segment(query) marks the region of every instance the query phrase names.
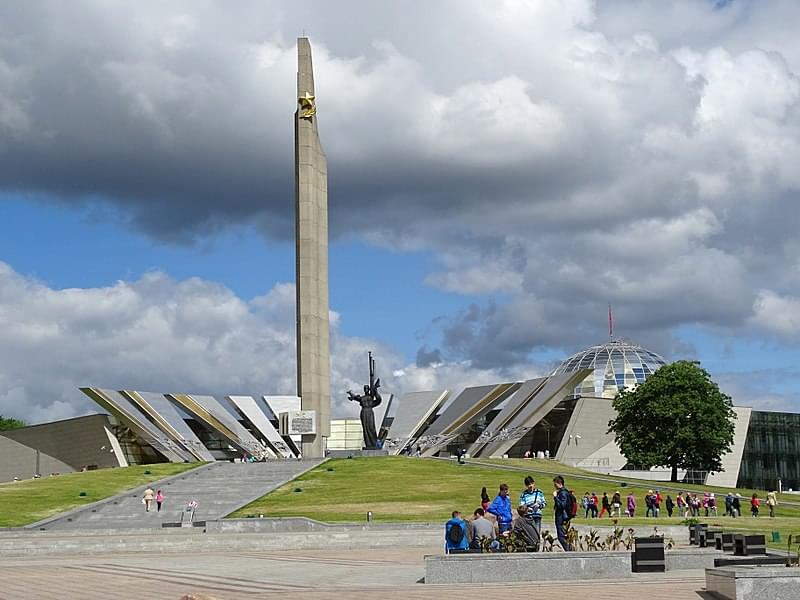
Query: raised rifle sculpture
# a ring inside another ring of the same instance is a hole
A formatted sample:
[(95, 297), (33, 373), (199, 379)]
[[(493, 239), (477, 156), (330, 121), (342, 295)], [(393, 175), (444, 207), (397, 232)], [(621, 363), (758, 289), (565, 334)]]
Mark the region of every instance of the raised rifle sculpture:
[(369, 385), (363, 385), (364, 394), (358, 396), (349, 390), (347, 392), (349, 400), (358, 402), (361, 406), (360, 419), (362, 425), (364, 442), (364, 448), (368, 450), (374, 449), (378, 449), (378, 433), (376, 429), (374, 414), (373, 409), (381, 404), (382, 399), (378, 390), (380, 386), (380, 379), (375, 377), (375, 363), (371, 353), (368, 351), (369, 369)]

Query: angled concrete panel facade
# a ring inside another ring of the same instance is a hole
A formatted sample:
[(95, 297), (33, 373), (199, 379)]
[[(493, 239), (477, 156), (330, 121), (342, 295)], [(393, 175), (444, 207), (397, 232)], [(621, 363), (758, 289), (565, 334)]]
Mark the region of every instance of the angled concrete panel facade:
[(386, 440), (391, 440), (391, 446), (393, 453), (398, 454), (421, 433), (421, 429), (425, 424), (436, 412), (448, 397), (448, 390), (437, 390), (433, 391), (414, 392), (405, 394), (396, 401), (396, 412)]
[(82, 392), (99, 404), (132, 430), (140, 438), (171, 462), (192, 462), (196, 461), (195, 457), (183, 447), (152, 424), (136, 405), (117, 391), (95, 388), (80, 388)]
[(506, 431), (501, 440), (489, 442), (480, 452), (480, 456), (487, 457), (492, 456), (497, 457), (503, 455), (548, 413), (566, 396), (572, 393), (571, 385), (573, 387), (590, 373), (590, 369), (582, 369), (569, 373), (550, 376), (546, 383), (522, 408), (508, 423)]
[(79, 470), (83, 467), (90, 468), (104, 468), (120, 466), (127, 466), (124, 455), (118, 446), (114, 447), (107, 435), (107, 428), (110, 424), (109, 416), (104, 414), (96, 414), (53, 422), (33, 425), (11, 430), (0, 431), (0, 482), (12, 480), (15, 476), (21, 479), (31, 478), (37, 471), (37, 450), (38, 452), (38, 473), (45, 476), (51, 473), (65, 473)]
[(384, 421), (394, 401), (394, 396), (388, 393), (382, 395), (382, 401), (380, 405), (373, 409), (376, 427), (376, 431), (380, 434), (381, 429), (384, 425)]
[(556, 454), (558, 460), (570, 466), (577, 466), (601, 472), (610, 472), (622, 469), (627, 462), (614, 441), (614, 435), (608, 432), (608, 422), (616, 416), (611, 400), (606, 398), (581, 398), (577, 402)]
[(710, 474), (705, 482), (709, 485), (715, 485), (732, 488), (737, 486), (746, 441), (749, 429), (752, 408), (736, 406), (734, 410), (736, 414), (736, 418), (734, 434), (734, 440), (731, 451), (721, 457), (723, 470), (722, 472)]
[(433, 456), (449, 442), (465, 431), (479, 418), (503, 401), (519, 387), (520, 383), (503, 383), (495, 385), (467, 388), (447, 407), (443, 413), (431, 426), (420, 439), (420, 444), (423, 448), (423, 456)]
[(139, 408), (142, 412), (146, 413), (161, 431), (189, 451), (198, 461), (211, 462), (215, 460), (214, 456), (209, 451), (186, 423), (177, 408), (162, 394), (122, 390), (120, 393)]
[(259, 459), (267, 458), (268, 454), (266, 450), (232, 415), (217, 399), (210, 395), (167, 394), (168, 398), (183, 407), (213, 430), (221, 434), (229, 441), (231, 445)]
[(507, 401), (505, 405), (488, 426), (478, 439), (472, 444), (468, 450), (469, 456), (479, 456), (480, 450), (496, 436), (505, 430), (509, 424), (525, 405), (545, 384), (548, 378), (544, 377), (527, 381), (522, 384)]
[(303, 456), (307, 458), (325, 456), (325, 440), (330, 434), (330, 384), (328, 270), (327, 161), (320, 143), (317, 123), (315, 91), (310, 42), (307, 38), (298, 38), (297, 109), (295, 116), (296, 218), (296, 280), (297, 356), (297, 393), (301, 400), (303, 410), (312, 410), (317, 412), (317, 430), (314, 435), (303, 435)]
[(258, 405), (253, 397), (249, 396), (226, 396), (226, 398), (241, 414), (245, 418), (263, 435), (267, 444), (279, 457), (286, 458), (294, 457), (294, 454), (278, 432)]

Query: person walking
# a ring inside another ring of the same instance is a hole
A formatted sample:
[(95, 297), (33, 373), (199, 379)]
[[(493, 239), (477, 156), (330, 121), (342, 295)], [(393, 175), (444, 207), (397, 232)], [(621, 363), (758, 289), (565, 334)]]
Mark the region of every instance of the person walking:
[(592, 509), (592, 518), (597, 518), (599, 511), (598, 505), (599, 507), (599, 498), (594, 490), (591, 495)]
[(488, 508), (486, 512), (492, 514), (496, 517), (500, 534), (504, 533), (511, 530), (513, 517), (510, 499), (508, 495), (508, 485), (504, 483), (499, 486), (499, 492)]
[(653, 499), (654, 501), (653, 491), (649, 489), (645, 496), (646, 512), (645, 517), (649, 517), (654, 514)]
[(571, 519), (571, 495), (565, 486), (564, 478), (559, 475), (553, 479), (554, 487), (554, 518), (557, 535), (560, 544), (564, 550), (568, 552), (574, 550), (568, 541), (566, 535)]
[(582, 500), (582, 506), (584, 510), (585, 514), (585, 518), (587, 519), (589, 518), (589, 514), (591, 510), (591, 498), (588, 491), (586, 491)]
[(665, 504), (668, 515), (668, 517), (672, 517), (675, 504), (671, 496), (668, 494), (666, 498)]
[(636, 509), (636, 498), (632, 490), (627, 497), (627, 512), (630, 518), (634, 518)]
[(731, 506), (732, 510), (732, 516), (734, 517), (741, 516), (741, 494), (737, 492), (733, 498)]
[(777, 491), (772, 491), (767, 493), (767, 504), (769, 511), (769, 517), (774, 519), (775, 515), (775, 508), (778, 504), (777, 495)]
[(526, 516), (531, 522), (537, 533), (537, 540), (541, 535), (541, 525), (542, 511), (546, 505), (545, 497), (543, 492), (535, 486), (535, 481), (533, 477), (529, 475), (524, 478), (525, 489), (520, 496), (519, 505), (526, 505)]
[(718, 516), (717, 509), (715, 493), (711, 492), (709, 496), (708, 502), (709, 514), (715, 517)]
[(157, 512), (160, 512), (164, 499), (164, 495), (160, 489), (156, 491), (155, 499), (157, 506)]
[(149, 512), (152, 503), (155, 495), (152, 489), (148, 487), (145, 491), (143, 495), (143, 502), (145, 506), (146, 512)]
[(751, 514), (754, 518), (759, 516), (759, 511), (760, 501), (756, 493), (753, 493), (751, 499)]
[(732, 493), (729, 491), (725, 497), (725, 516), (732, 516), (732, 506), (734, 497)]
[(599, 517), (602, 518), (604, 514), (608, 513), (610, 517), (610, 502), (608, 497), (607, 492), (604, 492), (601, 502), (602, 509), (600, 513)]
[(611, 503), (611, 518), (619, 518), (621, 515), (621, 495), (619, 491), (616, 491), (612, 498)]
[(676, 505), (678, 509), (678, 517), (686, 517), (686, 504), (685, 500), (683, 496), (683, 492), (682, 491), (677, 494), (676, 499)]

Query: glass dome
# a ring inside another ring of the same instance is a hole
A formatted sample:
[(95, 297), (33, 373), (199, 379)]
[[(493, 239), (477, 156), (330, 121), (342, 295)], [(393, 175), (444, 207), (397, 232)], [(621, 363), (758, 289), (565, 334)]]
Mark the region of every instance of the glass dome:
[(591, 368), (595, 370), (575, 388), (575, 394), (586, 397), (614, 398), (621, 389), (633, 387), (642, 382), (651, 374), (666, 363), (661, 356), (638, 345), (624, 340), (612, 340), (604, 344), (590, 347), (567, 358), (554, 370), (553, 374), (569, 373), (582, 368)]

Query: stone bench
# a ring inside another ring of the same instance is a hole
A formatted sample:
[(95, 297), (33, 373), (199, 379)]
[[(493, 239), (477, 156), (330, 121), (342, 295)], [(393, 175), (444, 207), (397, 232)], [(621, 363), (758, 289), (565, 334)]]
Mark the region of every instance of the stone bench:
[(627, 551), (614, 551), (610, 552), (582, 552), (467, 554), (425, 555), (425, 582), (437, 584), (511, 582), (559, 580), (616, 579), (631, 577), (631, 553)]
[[(425, 583), (477, 583), (561, 580), (565, 578), (574, 580), (624, 578), (632, 576), (632, 551), (620, 551), (509, 553), (425, 555)], [(724, 555), (720, 552), (709, 549), (690, 549), (669, 550), (665, 554), (666, 571), (690, 570), (714, 567), (714, 561)]]
[(797, 600), (800, 596), (800, 569), (796, 568), (756, 566), (739, 566), (706, 569), (706, 590), (712, 597), (724, 600)]

